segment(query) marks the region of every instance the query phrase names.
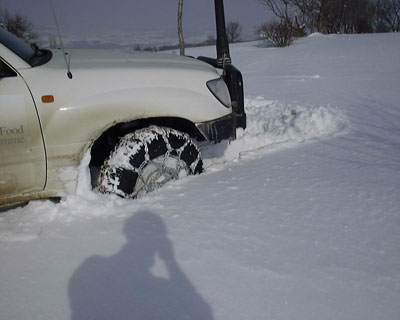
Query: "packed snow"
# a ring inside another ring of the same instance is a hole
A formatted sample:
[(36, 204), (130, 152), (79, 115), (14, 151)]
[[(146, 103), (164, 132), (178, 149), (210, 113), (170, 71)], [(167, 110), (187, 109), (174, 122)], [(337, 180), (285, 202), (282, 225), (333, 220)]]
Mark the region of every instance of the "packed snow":
[[(248, 120), (247, 130), (238, 130), (238, 140), (211, 146), (202, 146), (206, 170), (204, 174), (175, 181), (154, 193), (133, 201), (90, 192), (87, 167), (89, 155), (81, 163), (77, 194), (66, 196), (59, 204), (41, 200), (0, 214), (0, 320), (41, 319), (286, 319), (321, 320), (336, 319), (400, 319), (400, 34), (350, 35), (326, 35), (316, 34), (297, 41), (289, 48), (270, 48), (261, 42), (242, 43), (231, 46), (233, 62), (243, 72)], [(214, 48), (189, 49), (187, 54), (215, 56)]]

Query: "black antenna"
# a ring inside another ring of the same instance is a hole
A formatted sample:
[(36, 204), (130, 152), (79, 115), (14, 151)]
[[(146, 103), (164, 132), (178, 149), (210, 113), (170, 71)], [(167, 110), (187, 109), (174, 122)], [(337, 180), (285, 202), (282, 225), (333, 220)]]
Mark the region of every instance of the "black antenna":
[(229, 44), (226, 33), (225, 17), (223, 0), (215, 0), (215, 14), (216, 18), (217, 38), (216, 44), (217, 48), (217, 62), (218, 66), (225, 68), (226, 66), (231, 64), (231, 59), (229, 49)]
[(67, 54), (69, 53), (66, 53), (65, 48), (63, 44), (61, 35), (55, 12), (53, 0), (49, 0), (50, 2), (51, 7), (53, 15), (53, 17), (56, 27), (60, 42), (61, 48), (63, 52), (64, 59), (67, 67), (67, 75), (69, 79), (72, 79), (72, 74), (70, 70), (70, 62), (71, 56), (70, 54), (67, 62)]

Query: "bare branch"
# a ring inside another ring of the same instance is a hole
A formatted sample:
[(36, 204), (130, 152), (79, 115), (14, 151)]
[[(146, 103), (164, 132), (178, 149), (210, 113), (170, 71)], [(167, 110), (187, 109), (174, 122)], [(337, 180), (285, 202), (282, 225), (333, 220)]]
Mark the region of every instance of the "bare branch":
[(183, 5), (183, 0), (179, 0), (178, 5), (178, 32), (180, 51), (180, 55), (183, 56), (185, 55), (185, 51), (183, 33), (182, 23)]
[(16, 14), (12, 14), (5, 8), (0, 8), (0, 24), (2, 24), (5, 29), (14, 34), (18, 37), (28, 42), (32, 42), (38, 38), (37, 33), (33, 31), (33, 26), (32, 22), (25, 17), (18, 13)]
[(279, 22), (272, 22), (261, 25), (258, 29), (259, 34), (262, 39), (266, 40), (271, 43), (275, 46), (280, 47), (285, 47), (290, 45), (293, 41), (293, 36), (292, 29), (283, 19)]
[(234, 43), (239, 41), (240, 40), (240, 36), (242, 31), (242, 27), (238, 21), (232, 21), (228, 23), (226, 27), (226, 31), (229, 43)]

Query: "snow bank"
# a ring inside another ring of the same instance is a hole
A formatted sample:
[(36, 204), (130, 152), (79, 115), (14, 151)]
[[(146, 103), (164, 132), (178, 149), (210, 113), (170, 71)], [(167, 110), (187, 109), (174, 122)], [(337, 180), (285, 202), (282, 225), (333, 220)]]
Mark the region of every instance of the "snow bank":
[[(213, 150), (221, 149), (218, 146), (211, 150), (204, 151), (206, 157), (213, 159), (205, 162), (209, 168), (218, 163), (238, 160), (243, 157), (248, 158), (258, 157), (262, 155), (268, 150), (292, 146), (294, 142), (304, 142), (325, 136), (337, 134), (345, 131), (348, 124), (346, 117), (339, 108), (333, 107), (328, 105), (306, 106), (301, 105), (268, 100), (261, 96), (254, 98), (248, 96), (245, 100), (245, 107), (247, 115), (247, 126), (246, 130), (239, 129), (237, 140), (231, 142), (227, 147), (222, 157), (213, 157)], [(219, 154), (214, 151), (214, 154)]]

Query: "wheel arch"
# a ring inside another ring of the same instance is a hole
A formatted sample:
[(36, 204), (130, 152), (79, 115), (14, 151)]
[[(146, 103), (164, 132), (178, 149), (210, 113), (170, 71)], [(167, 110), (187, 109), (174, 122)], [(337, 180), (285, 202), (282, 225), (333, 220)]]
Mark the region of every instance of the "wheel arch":
[(101, 166), (102, 166), (105, 160), (122, 137), (137, 130), (153, 125), (171, 128), (188, 134), (190, 137), (199, 141), (205, 141), (204, 137), (194, 124), (190, 121), (182, 118), (170, 117), (155, 117), (153, 118), (138, 119), (130, 121), (117, 123), (105, 130), (91, 145), (91, 158), (89, 166), (92, 187), (94, 187), (99, 176)]

